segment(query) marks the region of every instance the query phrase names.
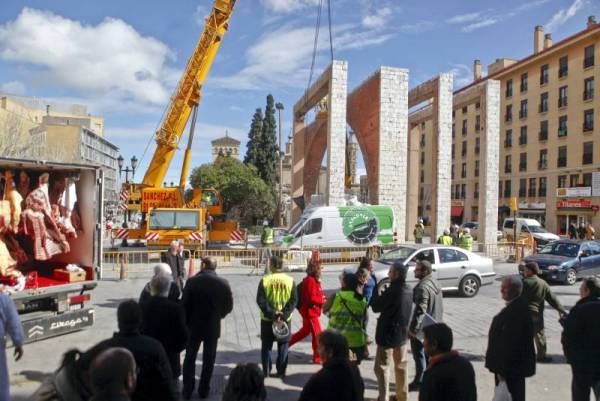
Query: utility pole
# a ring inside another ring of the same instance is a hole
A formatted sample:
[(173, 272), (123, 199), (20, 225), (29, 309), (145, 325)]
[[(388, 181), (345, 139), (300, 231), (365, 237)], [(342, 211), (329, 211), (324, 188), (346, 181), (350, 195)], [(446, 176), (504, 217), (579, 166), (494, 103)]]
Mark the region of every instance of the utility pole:
[(278, 111), (278, 145), (279, 167), (279, 191), (277, 207), (277, 216), (276, 223), (277, 221), (277, 226), (281, 226), (282, 222), (281, 220), (282, 210), (281, 203), (283, 198), (282, 193), (282, 183), (283, 159), (282, 142), (282, 138), (281, 115), (281, 111), (285, 108), (281, 102), (277, 102), (275, 106)]

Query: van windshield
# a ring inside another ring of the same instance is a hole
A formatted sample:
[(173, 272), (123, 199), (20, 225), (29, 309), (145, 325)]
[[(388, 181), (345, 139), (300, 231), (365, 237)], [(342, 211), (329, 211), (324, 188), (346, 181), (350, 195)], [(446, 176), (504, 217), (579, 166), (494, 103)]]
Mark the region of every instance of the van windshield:
[(541, 226), (535, 225), (527, 225), (529, 232), (534, 233), (544, 233), (549, 232)]
[(299, 230), (303, 227), (307, 220), (307, 218), (306, 217), (302, 217), (288, 232), (288, 234), (292, 235), (296, 235)]

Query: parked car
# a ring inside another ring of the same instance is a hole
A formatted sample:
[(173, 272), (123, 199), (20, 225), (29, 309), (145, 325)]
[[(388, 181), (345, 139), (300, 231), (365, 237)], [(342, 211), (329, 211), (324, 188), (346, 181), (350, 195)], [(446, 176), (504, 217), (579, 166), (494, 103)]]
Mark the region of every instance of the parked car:
[(595, 241), (560, 240), (548, 244), (544, 247), (535, 255), (529, 256), (523, 259), (524, 262), (532, 261), (537, 263), (540, 268), (540, 276), (547, 281), (558, 281), (570, 285), (574, 285), (578, 278), (587, 276), (600, 274), (600, 243)]
[[(532, 235), (536, 242), (538, 250), (542, 248), (548, 243), (561, 239), (558, 235), (548, 232), (536, 219), (522, 218), (516, 218), (516, 232), (517, 238), (521, 235)], [(506, 218), (503, 223), (503, 233), (506, 238), (511, 239), (514, 237), (515, 218)]]
[(389, 285), (388, 271), (390, 266), (395, 262), (401, 262), (408, 268), (407, 283), (416, 283), (417, 279), (414, 276), (414, 268), (417, 261), (424, 260), (431, 262), (434, 276), (441, 286), (443, 291), (458, 291), (463, 297), (472, 297), (476, 295), (482, 285), (492, 284), (496, 274), (493, 267), (493, 262), (490, 258), (484, 257), (457, 247), (432, 244), (410, 244), (397, 247), (383, 254), (378, 260), (374, 261), (374, 274), (378, 283), (378, 292)]
[[(470, 221), (472, 222), (468, 222), (461, 224), (460, 229), (469, 228), (471, 236), (472, 236), (474, 240), (478, 240), (479, 234), (479, 222), (475, 221)], [(503, 232), (499, 230), (496, 230), (496, 236), (499, 241), (503, 236)]]

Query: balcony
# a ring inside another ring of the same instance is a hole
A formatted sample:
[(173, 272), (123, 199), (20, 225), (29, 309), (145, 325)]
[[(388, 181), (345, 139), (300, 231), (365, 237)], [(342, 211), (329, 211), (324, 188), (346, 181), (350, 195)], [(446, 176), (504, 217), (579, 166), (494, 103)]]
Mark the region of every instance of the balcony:
[(563, 96), (565, 97), (559, 98), (558, 102), (558, 106), (559, 108), (566, 107), (568, 104), (567, 100), (567, 96)]
[(539, 170), (543, 170), (547, 169), (547, 160), (539, 160), (538, 163), (538, 168)]
[(594, 91), (590, 89), (591, 90), (585, 90), (583, 93), (583, 100), (590, 100), (594, 98)]
[(512, 147), (512, 140), (505, 140), (504, 142), (504, 146), (505, 148), (509, 148)]
[(566, 167), (567, 165), (567, 158), (565, 157), (558, 157), (557, 162), (557, 167), (559, 168)]
[(594, 66), (594, 57), (592, 56), (590, 57), (586, 57), (584, 58), (583, 67), (585, 69)]
[(591, 153), (584, 153), (583, 155), (582, 162), (584, 165), (588, 164), (592, 164), (593, 162), (593, 154)]
[(594, 130), (593, 123), (585, 122), (584, 121), (583, 127), (583, 131), (586, 132), (592, 131)]
[(568, 67), (560, 67), (559, 70), (559, 78), (562, 78), (567, 76), (568, 74)]
[(539, 139), (540, 141), (544, 141), (548, 140), (548, 131), (540, 131), (539, 134)]
[(539, 113), (544, 113), (548, 112), (548, 103), (546, 102), (539, 104)]
[(519, 145), (526, 145), (527, 143), (527, 136), (520, 136), (519, 139)]
[(526, 171), (527, 169), (527, 163), (519, 163), (519, 171), (522, 172)]
[(519, 113), (519, 117), (520, 119), (524, 119), (527, 118), (527, 111), (525, 110), (520, 110)]

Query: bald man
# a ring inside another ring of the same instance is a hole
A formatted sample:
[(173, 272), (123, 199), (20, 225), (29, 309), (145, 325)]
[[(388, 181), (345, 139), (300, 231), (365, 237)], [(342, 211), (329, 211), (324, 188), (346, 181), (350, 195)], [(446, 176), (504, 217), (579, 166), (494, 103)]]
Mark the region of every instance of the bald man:
[(105, 350), (95, 357), (91, 364), (90, 377), (93, 393), (94, 394), (90, 401), (130, 401), (130, 396), (136, 388), (136, 363), (133, 355), (129, 350), (119, 347), (113, 347)]

